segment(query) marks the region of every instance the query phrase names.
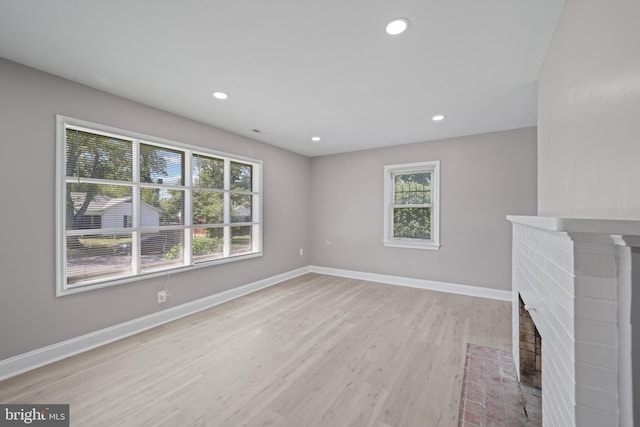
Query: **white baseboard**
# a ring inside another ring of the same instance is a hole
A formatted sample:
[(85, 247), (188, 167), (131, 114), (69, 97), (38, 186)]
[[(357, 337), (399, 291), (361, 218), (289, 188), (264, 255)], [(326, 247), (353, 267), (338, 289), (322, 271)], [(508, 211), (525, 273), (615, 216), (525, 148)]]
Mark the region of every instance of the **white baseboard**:
[(411, 278), (346, 270), (316, 266), (310, 266), (310, 271), (316, 273), (364, 280), (382, 283), (444, 292), (511, 302), (512, 298), (512, 292), (475, 286)]
[(511, 301), (511, 292), (474, 286), (362, 272), (315, 266), (308, 266), (277, 275), (164, 310), (103, 329), (0, 361), (0, 381), (22, 373), (127, 337), (212, 307), (310, 272), (329, 275), (444, 292), (507, 301)]
[(225, 291), (206, 297), (122, 323), (74, 338), (38, 349), (0, 361), (0, 380), (6, 379), (22, 373), (92, 349), (147, 330), (251, 293), (310, 272), (311, 268), (307, 266)]

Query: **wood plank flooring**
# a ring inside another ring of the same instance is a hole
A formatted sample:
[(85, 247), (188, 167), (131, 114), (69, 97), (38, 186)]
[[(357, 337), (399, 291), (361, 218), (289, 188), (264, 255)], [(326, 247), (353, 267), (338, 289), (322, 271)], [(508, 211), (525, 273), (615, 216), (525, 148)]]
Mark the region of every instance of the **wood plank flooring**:
[(10, 379), (0, 383), (0, 403), (69, 403), (71, 426), (375, 426), (457, 426), (467, 342), (509, 351), (511, 336), (510, 303), (315, 274), (303, 276), (131, 337)]

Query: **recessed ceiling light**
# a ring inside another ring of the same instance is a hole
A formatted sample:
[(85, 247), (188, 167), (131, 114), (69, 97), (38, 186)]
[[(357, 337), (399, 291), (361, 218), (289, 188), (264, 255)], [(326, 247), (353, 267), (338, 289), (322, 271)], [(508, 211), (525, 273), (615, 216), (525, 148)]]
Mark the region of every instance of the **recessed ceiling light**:
[(213, 92), (213, 97), (217, 99), (224, 100), (228, 98), (228, 94), (227, 94), (223, 92)]
[(313, 140), (311, 141), (317, 142), (321, 140), (322, 139), (318, 136), (315, 136), (311, 138)]
[(390, 35), (398, 35), (404, 33), (408, 28), (410, 23), (408, 19), (404, 18), (395, 18), (387, 24), (386, 28), (386, 32)]
[(432, 118), (433, 121), (441, 121), (445, 119), (445, 116), (440, 114), (438, 115), (434, 115)]

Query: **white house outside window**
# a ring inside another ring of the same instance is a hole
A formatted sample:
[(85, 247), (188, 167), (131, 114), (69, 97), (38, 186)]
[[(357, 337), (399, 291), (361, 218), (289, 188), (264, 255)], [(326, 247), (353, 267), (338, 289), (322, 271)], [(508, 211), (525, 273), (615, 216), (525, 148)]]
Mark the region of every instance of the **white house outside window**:
[(57, 159), (57, 295), (108, 286), (160, 274), (171, 270), (191, 268), (261, 255), (261, 161), (229, 155), (69, 118), (58, 116)]
[(384, 246), (438, 250), (440, 246), (439, 241), (439, 160), (426, 162), (385, 166)]

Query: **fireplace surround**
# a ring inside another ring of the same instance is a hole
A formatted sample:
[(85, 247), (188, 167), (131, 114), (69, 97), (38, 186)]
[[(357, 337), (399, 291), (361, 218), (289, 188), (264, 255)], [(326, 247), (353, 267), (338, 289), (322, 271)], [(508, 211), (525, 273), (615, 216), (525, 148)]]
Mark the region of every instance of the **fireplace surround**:
[(541, 358), (542, 416), (544, 426), (633, 426), (633, 396), (631, 337), (632, 248), (640, 248), (640, 221), (508, 216), (513, 225), (512, 267), (513, 305), (513, 351), (516, 371), (520, 373), (520, 300), (538, 329), (544, 348)]

